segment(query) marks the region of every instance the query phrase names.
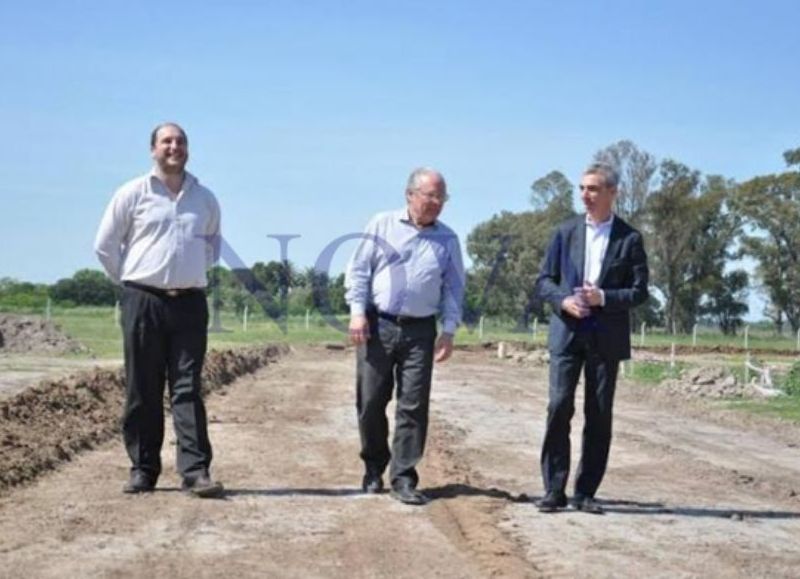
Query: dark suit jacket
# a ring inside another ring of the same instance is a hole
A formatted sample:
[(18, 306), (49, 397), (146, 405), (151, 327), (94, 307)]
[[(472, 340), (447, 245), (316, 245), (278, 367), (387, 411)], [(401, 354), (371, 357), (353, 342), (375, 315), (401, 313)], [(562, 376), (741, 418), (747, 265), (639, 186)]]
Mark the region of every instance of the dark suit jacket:
[(586, 225), (584, 213), (561, 224), (556, 231), (549, 245), (536, 285), (536, 292), (539, 298), (551, 304), (553, 309), (549, 329), (549, 347), (552, 352), (563, 352), (569, 347), (577, 332), (595, 332), (598, 352), (605, 358), (611, 360), (621, 360), (630, 358), (630, 338), (631, 332), (629, 309), (647, 300), (649, 274), (646, 255), (641, 234), (621, 219), (615, 215), (597, 286), (605, 292), (605, 306), (593, 308), (590, 316), (581, 320), (568, 316), (561, 308), (562, 301), (573, 292), (573, 288), (583, 285)]

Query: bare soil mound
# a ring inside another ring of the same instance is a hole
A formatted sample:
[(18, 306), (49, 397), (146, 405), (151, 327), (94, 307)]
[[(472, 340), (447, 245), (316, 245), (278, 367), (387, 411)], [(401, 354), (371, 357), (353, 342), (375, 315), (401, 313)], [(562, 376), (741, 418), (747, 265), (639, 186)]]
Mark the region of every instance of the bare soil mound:
[[(79, 451), (92, 448), (117, 434), (124, 397), (125, 381), (122, 370), (96, 369), (57, 380), (45, 381), (0, 403), (0, 489), (27, 481), (71, 458)], [(271, 345), (266, 347), (209, 352), (203, 374), (203, 388), (206, 393), (220, 389), (240, 376), (250, 373), (274, 360), (287, 351), (287, 347)]]
[(61, 354), (87, 351), (85, 347), (75, 340), (64, 334), (57, 325), (39, 318), (9, 314), (0, 314), (0, 352), (27, 353), (38, 353)]

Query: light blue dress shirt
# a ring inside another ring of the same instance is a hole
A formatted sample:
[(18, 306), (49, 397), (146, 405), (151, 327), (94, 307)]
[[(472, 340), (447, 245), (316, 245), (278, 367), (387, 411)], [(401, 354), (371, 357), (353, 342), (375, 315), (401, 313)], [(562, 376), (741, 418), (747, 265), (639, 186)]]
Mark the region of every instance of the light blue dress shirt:
[(369, 221), (362, 238), (348, 265), (345, 282), (347, 290), (346, 297), (352, 315), (363, 315), (371, 305), (385, 313), (404, 316), (423, 317), (440, 314), (443, 333), (454, 334), (461, 320), (465, 279), (460, 243), (454, 231), (440, 221), (421, 229), (417, 228), (409, 217), (407, 209), (379, 213)]

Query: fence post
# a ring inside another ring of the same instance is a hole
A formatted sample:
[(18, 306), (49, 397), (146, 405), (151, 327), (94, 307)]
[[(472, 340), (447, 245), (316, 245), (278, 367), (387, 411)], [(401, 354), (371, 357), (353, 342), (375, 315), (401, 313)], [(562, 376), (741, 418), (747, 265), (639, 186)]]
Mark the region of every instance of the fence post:
[(121, 317), (120, 302), (116, 300), (114, 308), (114, 320), (116, 325), (120, 325)]
[(537, 339), (538, 325), (538, 318), (534, 318), (534, 319), (532, 327), (532, 341), (535, 343)]
[(745, 350), (749, 350), (749, 325), (746, 325), (744, 329), (744, 346)]
[(673, 319), (672, 326), (672, 334), (673, 336), (677, 334), (676, 327), (676, 323)]
[(483, 341), (484, 333), (484, 322), (485, 316), (481, 316), (479, 322), (479, 340)]
[(749, 370), (750, 362), (750, 355), (749, 351), (746, 352), (745, 363), (745, 369), (744, 373), (745, 379), (745, 385), (748, 385), (750, 381), (749, 379), (749, 375), (750, 369)]
[(305, 330), (309, 332), (310, 326), (310, 309), (306, 309), (305, 316)]
[(243, 332), (247, 332), (248, 327), (249, 307), (247, 304), (245, 304), (243, 313), (243, 317), (242, 326)]
[(670, 357), (670, 369), (674, 371), (675, 365), (675, 355), (676, 347), (675, 342), (672, 342), (671, 346)]
[(698, 325), (696, 322), (693, 327), (692, 348), (696, 347), (697, 339), (697, 331)]
[(800, 330), (799, 328), (797, 332), (796, 343), (796, 350), (800, 351)]
[(646, 322), (642, 322), (641, 326), (640, 335), (640, 347), (644, 347), (645, 341), (645, 336)]

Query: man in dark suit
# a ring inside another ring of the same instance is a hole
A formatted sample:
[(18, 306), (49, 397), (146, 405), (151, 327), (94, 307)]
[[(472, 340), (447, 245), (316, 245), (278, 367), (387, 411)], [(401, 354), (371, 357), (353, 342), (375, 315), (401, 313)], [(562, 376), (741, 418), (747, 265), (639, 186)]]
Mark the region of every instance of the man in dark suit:
[(619, 361), (630, 358), (630, 309), (644, 302), (648, 296), (648, 265), (641, 234), (613, 213), (612, 208), (617, 193), (618, 175), (612, 167), (598, 163), (590, 166), (582, 176), (580, 190), (586, 213), (560, 224), (548, 248), (536, 286), (537, 297), (550, 303), (553, 311), (549, 325), (550, 382), (547, 424), (541, 458), (542, 472), (546, 494), (538, 504), (540, 512), (553, 512), (568, 505), (565, 492), (570, 466), (570, 421), (574, 413), (575, 390), (582, 368), (585, 380), (584, 425), (581, 458), (575, 483), (574, 508), (587, 512), (602, 514), (602, 508), (594, 498), (606, 468), (612, 432), (612, 408)]

